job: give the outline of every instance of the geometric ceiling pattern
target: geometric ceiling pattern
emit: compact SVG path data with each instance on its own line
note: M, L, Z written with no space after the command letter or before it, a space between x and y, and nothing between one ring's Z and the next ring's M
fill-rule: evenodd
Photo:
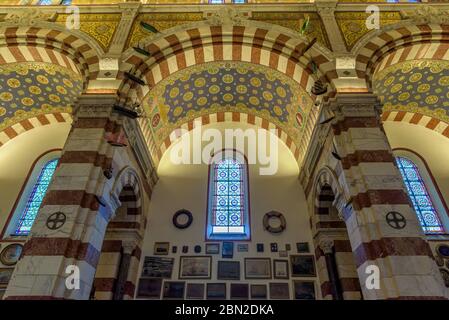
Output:
M373 82L374 91L380 98L384 106L383 111L405 111L423 114L449 123L449 62L440 60L413 60L396 64L389 67L374 75Z
M309 95L295 81L276 70L259 65L243 62L211 62L184 69L175 73L158 83L148 94L144 101L144 109L149 120L150 129L156 144L160 144L176 128L187 122L203 115L226 111L232 111L256 115L273 123L281 128L296 142L300 139L303 133L313 102Z
M72 71L58 65L36 62L23 62L0 65L0 108L0 131L10 126L23 120L43 114L58 112L71 112L73 104L82 91L82 80L80 76Z

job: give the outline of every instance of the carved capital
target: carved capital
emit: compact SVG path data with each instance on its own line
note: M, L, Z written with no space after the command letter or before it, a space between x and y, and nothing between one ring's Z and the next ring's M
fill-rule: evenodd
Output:
M324 253L325 254L332 254L332 249L334 245L334 241L332 239L328 238L322 238L321 240L320 238L319 244L318 244L320 248Z

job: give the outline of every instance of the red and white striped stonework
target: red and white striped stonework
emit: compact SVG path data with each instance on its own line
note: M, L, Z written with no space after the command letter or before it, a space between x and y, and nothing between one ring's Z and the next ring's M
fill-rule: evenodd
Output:
M9 26L0 28L0 64L35 61L49 62L63 66L66 66L73 70L77 69L81 74L85 80L95 79L99 71L99 57L102 51L94 41L80 32L73 31L69 33L63 27L55 24L51 29L43 27L38 27L38 22L33 26Z
M57 123L71 122L72 118L70 114L66 113L53 113L49 114L44 114L28 119L23 120L1 131L0 132L0 147L21 134L30 130L38 127L45 126Z
M120 69L126 71L137 68L137 76L144 76L148 85L137 93L143 98L153 86L165 78L177 71L191 66L214 61L240 61L263 65L279 71L294 79L297 83L309 93L314 81L310 67L310 60L300 54L307 44L299 35L287 29L283 32L264 25L258 27L256 22L251 22L255 26L212 26L202 23L196 27L171 29L173 33L167 34L162 33L159 37L151 38L151 43L143 46L152 55L148 58L131 50L127 52L128 56ZM326 75L334 72L334 65L330 58L326 57L324 48L315 45L308 53L318 65L320 74ZM133 83L127 80L123 85L120 91L123 99L127 97ZM118 76L123 78L123 72Z
M382 121L403 122L421 126L434 131L448 138L449 138L449 124L445 122L435 118L424 115L419 113L415 113L403 111L386 111L382 113Z
M369 94L361 95L347 94L338 96L329 104L336 116L331 125L343 169L339 175L338 181L347 187L351 201L349 208L344 214L349 237L355 256L358 274L365 299L445 299L444 285L432 256L430 248L422 233L420 225L408 197L401 177L395 163L391 148L381 125L377 98ZM367 274L365 269L372 264L380 269L380 289L368 289L366 285ZM386 222L386 214L391 211L400 212L405 218L408 224L402 229L394 229Z
M333 299L331 284L323 250L319 247L321 239L331 240L333 243L333 253L337 266L338 279L342 294L342 298L346 300L357 300L361 299L361 290L353 253L348 236L345 222L339 218L338 211L335 202L339 200L335 195L341 195L342 191L336 179L336 174L330 169L326 167L321 170L317 175L315 186L315 214L311 217L313 238L314 238L315 255L317 263L317 270L320 281L321 294L323 299Z
M449 25L440 25L434 24L430 25L424 24L416 24L412 22L402 22L396 25L391 25L386 27L363 44L356 52L356 70L359 78L366 79L368 88L372 88L372 78L378 64L392 64L395 59L398 62L413 59L411 58L448 59L448 45L446 40L449 33ZM386 57L386 62L383 57Z
M125 185L131 184L136 180L135 175L131 175L131 164L126 147L116 148L107 143L105 137L106 133L114 133L121 129L121 121L116 114L112 114L112 106L115 101L115 96L93 97L86 95L80 98L71 131L65 145L55 173L23 251L23 257L18 263L5 295L6 299L88 299L99 259L106 227L120 205L119 195ZM67 265L76 265L80 271L80 289L69 289L66 285L66 269ZM59 229L53 230L48 228L46 224L48 216L56 212L63 212L66 216L66 221ZM113 170L113 178L107 180L102 172L112 166Z

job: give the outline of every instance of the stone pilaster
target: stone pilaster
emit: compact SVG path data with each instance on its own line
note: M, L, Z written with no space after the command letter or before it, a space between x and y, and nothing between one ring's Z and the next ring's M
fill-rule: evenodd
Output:
M338 174L340 183L346 187L345 191L352 200L345 212L345 218L352 249L354 253L360 282L365 299L444 299L444 286L428 244L424 237L416 215L412 208L399 172L396 166L392 151L384 132L379 117L380 106L375 96L368 94L347 94L338 96L328 104L335 114L332 126L337 155L341 158L342 171ZM401 228L394 228L387 223L386 216L391 211L398 212L406 218L406 224ZM380 270L379 279L380 286L376 288L375 274L372 270Z

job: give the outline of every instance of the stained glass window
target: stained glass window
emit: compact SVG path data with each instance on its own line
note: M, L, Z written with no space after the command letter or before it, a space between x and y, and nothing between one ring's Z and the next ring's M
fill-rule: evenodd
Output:
M227 157L211 165L210 178L209 211L209 238L234 238L245 239L249 237L248 209L247 190L246 163L241 162L234 157Z
M73 0L62 0L60 4L63 5L71 5L72 1Z
M28 235L35 220L42 202L47 190L52 177L55 171L59 159L53 159L45 164L40 173L38 179L36 183L33 187L32 191L28 198L25 209L23 211L18 221L17 226L15 231L15 235Z
M53 4L52 2L54 1L50 0L40 0L38 3L38 5L51 5Z
M431 233L433 234L444 233L444 229L440 220L424 183L417 167L411 160L403 157L397 157L396 160L403 179L405 183L408 193L418 217L420 223L425 233Z
M209 3L214 4L223 4L224 2L224 0L209 0Z

